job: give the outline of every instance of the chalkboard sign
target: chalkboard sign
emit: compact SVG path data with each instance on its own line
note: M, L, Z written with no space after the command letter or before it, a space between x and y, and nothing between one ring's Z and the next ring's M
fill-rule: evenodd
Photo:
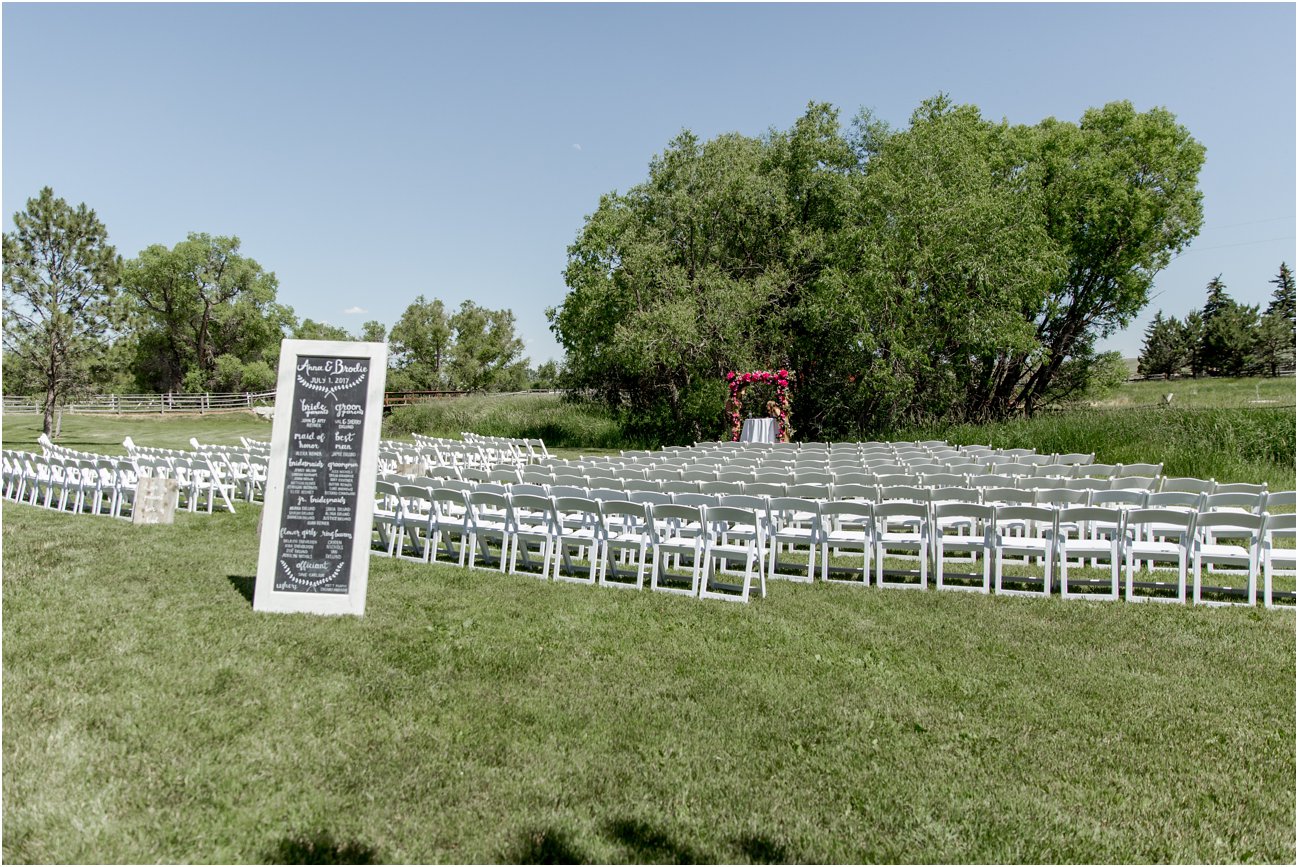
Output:
M363 614L387 347L382 344L323 341L283 341L254 607L258 610Z

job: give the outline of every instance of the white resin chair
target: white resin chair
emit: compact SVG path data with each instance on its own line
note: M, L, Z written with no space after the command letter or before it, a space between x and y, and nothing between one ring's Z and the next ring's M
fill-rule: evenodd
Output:
M1274 579L1277 574L1292 575L1298 570L1298 557L1294 548L1295 534L1295 512L1265 515L1260 554L1261 566L1263 577L1263 602L1267 608L1274 607L1275 603ZM1288 545L1275 544L1282 540L1288 540ZM1294 594L1289 592L1290 599L1294 598Z
M903 501L887 501L874 506L874 554L877 587L927 589L930 551L930 538L929 507L927 503ZM885 557L898 551L913 555L918 561L918 568L914 570L885 569ZM918 582L889 580L888 575L918 578Z
M1061 599L1094 599L1112 601L1120 599L1119 569L1123 554L1121 548L1124 526L1124 513L1121 509L1087 506L1063 508L1059 511L1055 558ZM1098 579L1081 579L1070 583L1068 569L1074 557L1080 565L1089 559L1095 568L1102 560L1110 570L1110 580L1106 583ZM1103 592L1086 592L1073 589L1075 587L1089 587L1106 588Z
M748 603L755 575L757 579L761 598L766 596L765 556L766 544L764 528L765 519L752 510L723 506L712 506L703 508L704 533L702 558L703 565L699 580L698 595L704 599L717 599ZM739 584L727 579L726 562L740 559L744 561L745 567Z
M620 500L601 502L602 530L604 557L598 581L599 585L636 589L642 589L648 564L651 538L649 508L646 504ZM622 565L634 566L634 577L628 581L618 568L620 559Z
M668 503L650 506L650 542L652 555L650 589L656 591L697 597L703 560L703 519L701 508ZM678 585L684 579L679 574L683 558L688 558L689 586L683 588Z
M1234 604L1252 606L1256 604L1258 557L1264 518L1260 515L1230 511L1200 512L1196 517L1192 552L1193 604L1226 605ZM1242 592L1246 602L1233 602L1226 600L1205 600L1202 593L1206 590L1217 595L1238 595ZM1202 582L1205 563L1218 567L1212 572L1214 585L1206 588ZM1244 587L1237 585L1242 579Z
M975 502L947 501L933 505L933 537L935 589L969 591L986 593L990 591L992 573L992 533L995 508ZM961 561L970 565L981 563L981 575L970 573L948 573L945 561L953 554L965 555ZM968 584L964 580L973 580L980 583ZM952 583L952 578L959 579L959 583Z
M853 500L833 500L820 505L821 534L821 580L870 586L871 561L874 547L874 526L873 507L870 502ZM845 551L859 551L862 556L860 571L831 565L831 558ZM851 578L833 577L835 573L859 576Z
M1058 532L1058 511L1053 508L1038 506L1002 506L995 509L993 541L994 555L993 571L995 592L999 595L1050 596ZM1040 576L1014 576L1005 574L1004 563L1006 556L1018 558L1029 570L1033 561L1039 564Z
M559 497L554 500L557 529L556 541L557 555L554 560L554 579L577 583L596 584L602 551L603 520L600 503L594 499L579 497ZM576 562L584 559L588 561L585 578L581 575Z
M770 541L769 579L781 578L810 584L814 580L817 548L820 544L822 535L821 504L815 500L789 496L770 498L768 505ZM806 570L805 575L779 573L781 548L791 555L800 551L806 556Z
M515 493L510 496L510 523L511 551L508 570L511 574L518 572L520 558L525 569L530 572L535 567L539 570L535 573L543 580L549 579L558 536L557 523L553 502L548 496L534 493ZM533 556L539 558L539 565L532 562Z
M1124 563L1127 601L1152 601L1184 603L1186 598L1187 571L1191 555L1196 513L1169 509L1142 509L1130 509L1125 516ZM1177 574L1176 583L1135 580L1135 572L1142 561L1151 566L1155 563L1173 563ZM1155 594L1165 589L1174 590L1176 595L1171 598ZM1137 594L1137 588L1151 592Z

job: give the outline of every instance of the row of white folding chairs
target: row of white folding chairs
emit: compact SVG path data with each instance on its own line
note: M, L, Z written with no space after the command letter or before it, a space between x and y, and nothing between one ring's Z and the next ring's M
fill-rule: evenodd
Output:
M52 509L83 513L128 517L134 503L137 480L135 467L131 459L103 456L84 458L37 454L15 450L3 450L3 494L6 499Z
M542 439L498 437L485 436L471 432L462 432L463 441L482 443L497 448L511 449L521 458L523 463L530 463L548 461L551 456Z
M441 553L459 565L477 569L478 560L503 572L538 567L540 578L639 589L647 582L652 590L708 598L748 602L755 585L765 597L765 525L755 510L716 506L696 507L637 503L478 490L473 492L378 481L374 516L375 542L379 553L433 563ZM745 561L742 573L727 567L735 560Z
M194 437L190 439L196 453L205 455L212 463L232 484L246 502L256 502L263 498L269 469L269 452L235 446L199 443Z
M664 475L692 473L700 476L743 473L776 475L868 473L883 474L992 474L1060 478L1118 478L1132 476L1156 476L1161 474L1162 464L1098 465L1016 463L930 462L896 463L889 461L809 462L776 461L760 462L738 461L718 457L703 459L582 459L570 461L553 461L549 464L523 468L532 471L618 471L629 474L655 474Z
M1063 480L997 477L867 477L857 481L817 481L797 483L766 481L659 479L632 479L603 476L521 474L521 479L506 473L493 472L485 479L479 476L471 480L505 485L519 483L552 487L612 489L627 492L725 494L749 494L763 496L801 496L819 499L859 499L877 501L884 498L929 501L945 497L972 502L994 501L999 503L1097 505L1116 502L1132 506L1176 505L1199 508L1201 498L1229 507L1259 512L1270 502L1283 507L1293 492L1268 492L1266 485L1238 484L1220 485L1212 495L1178 488L1162 490L1158 479L1137 477L1109 480Z
M821 578L830 582L844 567L831 565L830 551L857 550L863 559L854 582L879 586L927 588L930 565L937 589L968 589L1011 594L1049 595L1056 579L1064 598L1119 599L1119 567L1125 568L1127 600L1162 599L1185 602L1187 564L1193 565L1193 600L1214 605L1233 594L1254 605L1259 562L1264 574L1264 604L1293 594L1272 592L1277 569L1293 574L1293 548L1273 545L1276 537L1293 538L1294 514L1262 515L1232 511L1198 511L953 503L829 501L776 497L678 495L670 502L615 499L608 492L590 491L588 496L548 496L542 490L463 490L388 483L379 491L386 504L376 511L376 530L388 552L430 561L443 538L448 555L457 553L449 540L459 527L458 563L472 566L483 539L494 539L500 545L499 568L515 568L520 544L509 557L510 526L522 526L508 504L522 502L535 512L543 504L595 504L580 521L552 524L574 530L566 545L592 545L587 581L596 582L598 569L617 571L609 548L606 563L598 552L600 541L611 534L630 545L638 534L652 540L649 526L616 528L592 522L594 513L679 515L679 510L746 509L754 515L756 527L746 573L765 562L771 578L784 577L779 573L780 551L786 546L801 546L806 562L805 581L812 581L820 548ZM564 542L533 533L526 538L544 549L543 573L559 576L560 560L571 568ZM1088 579L1069 581L1067 568L1071 559L1108 562L1111 580ZM1243 585L1204 585L1203 566L1244 566ZM1142 563L1176 562L1177 583L1135 578ZM950 554L972 556L981 563L982 576L952 576L945 565ZM1043 563L1040 575L1020 577L1004 571L1005 557L1034 557ZM909 552L918 561L918 569L887 568L884 559ZM710 560L692 574L695 591L711 567ZM642 586L646 561L640 544L636 586ZM1216 581L1235 576L1218 567ZM1080 588L1106 586L1100 595Z

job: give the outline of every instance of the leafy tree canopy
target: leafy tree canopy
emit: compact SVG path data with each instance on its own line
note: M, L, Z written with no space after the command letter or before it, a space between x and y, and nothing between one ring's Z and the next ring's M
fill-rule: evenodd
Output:
M604 195L568 252L566 301L549 312L553 331L568 353L565 381L618 409L631 430L670 442L717 436L725 370L784 366L794 370L803 435L823 439L881 432L906 419L998 417L1076 395L1095 359L1093 341L1125 325L1147 302L1153 277L1197 232L1202 218L1197 179L1205 151L1164 109L1139 113L1127 102L1089 110L1077 124L1050 119L1030 128L986 121L977 110L940 96L922 103L904 130L892 130L863 112L845 133L832 106L812 103L791 129L753 137L730 133L705 142L684 131L650 162L648 179L625 192Z

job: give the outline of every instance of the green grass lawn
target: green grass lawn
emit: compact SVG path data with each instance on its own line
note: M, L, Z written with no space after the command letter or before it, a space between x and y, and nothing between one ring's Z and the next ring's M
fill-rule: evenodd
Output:
M12 862L688 862L1293 862L1295 858L1295 617L1294 612L1065 601L773 582L768 599L742 606L374 559L364 619L255 614L250 608L259 508L240 504L238 515L180 515L175 526L136 527L108 518L66 515L3 503L3 859ZM1167 472L1293 487L1293 409L1174 405L1173 409L1089 410L942 432L952 441L1032 446L1046 452L1095 451L1102 462L1165 461ZM114 454L126 434L149 446L270 438L270 425L248 414L195 417L64 417L62 444ZM544 413L566 436L563 456L611 451L603 419L557 419L566 407L550 397ZM38 417L5 416L4 447L34 449ZM474 411L517 420L523 410L484 403Z
M256 507L213 517L182 515L174 527L140 527L4 504L4 860L11 862L229 861L996 862L1292 862L1294 858L1294 614L1280 611L1072 602L775 583L767 600L740 606L375 559L364 619L254 614L248 601L256 559Z

